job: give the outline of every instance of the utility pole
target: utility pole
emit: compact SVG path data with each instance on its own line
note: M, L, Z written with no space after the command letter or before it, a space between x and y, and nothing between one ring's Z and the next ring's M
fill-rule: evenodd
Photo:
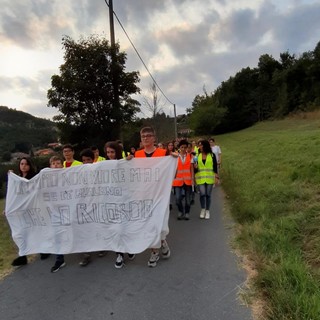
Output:
M109 0L109 13L110 29L110 35L111 47L114 48L115 48L115 41L114 24L113 7L113 0Z
M114 95L113 105L115 113L115 126L114 139L119 139L119 138L121 134L121 118L120 107L118 87L118 82L117 61L116 62L117 54L117 50L115 42L114 22L113 1L109 0L109 10L110 32L111 54L112 64L111 68L113 85Z
M174 121L175 133L175 137L176 141L178 137L177 127L177 123L176 110L176 106L177 105L173 104L174 108Z

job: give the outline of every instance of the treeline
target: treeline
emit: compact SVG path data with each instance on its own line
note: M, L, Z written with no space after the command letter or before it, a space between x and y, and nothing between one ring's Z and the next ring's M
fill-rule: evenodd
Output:
M209 94L204 90L204 94L195 97L191 108L187 109L191 128L198 134L214 134L240 130L248 127L260 121L281 118L291 113L302 111L311 111L320 107L320 41L313 51L305 52L299 56L285 52L280 54L279 60L274 59L271 55L267 54L260 56L257 68L244 68L219 86L213 93Z
M18 152L29 153L34 148L40 147L45 148L49 142L56 142L58 138L58 134L56 126L52 121L35 117L27 113L8 108L4 106L0 106L0 162L10 160L11 153Z

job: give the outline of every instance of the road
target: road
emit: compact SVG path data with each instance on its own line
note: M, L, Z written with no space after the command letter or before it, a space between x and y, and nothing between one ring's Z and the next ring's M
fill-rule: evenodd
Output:
M238 296L240 288L244 286L245 274L238 264L237 258L231 251L229 242L231 229L229 219L224 217L222 212L223 204L222 189L219 187L213 190L212 216L210 220L199 219L200 207L198 197L192 208L190 221L180 221L176 220L177 210L174 204L170 216L170 232L168 239L171 250L171 257L167 260L160 260L156 268L147 268L147 261L150 253L146 251L136 256L135 260L126 262L126 266L121 269L114 269L115 253L110 252L101 258L94 254L92 263L85 267L79 267L80 254L66 255L67 266L56 273L50 273L50 269L54 262L54 256L42 261L38 260L15 271L0 282L0 319L5 320L112 320L203 320L251 320L251 310L240 303Z

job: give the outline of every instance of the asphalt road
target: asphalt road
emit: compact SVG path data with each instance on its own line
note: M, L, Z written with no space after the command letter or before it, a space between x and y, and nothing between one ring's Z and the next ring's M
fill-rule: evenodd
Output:
M110 252L101 258L94 254L92 263L85 267L79 267L80 255L74 254L64 257L68 265L56 273L50 273L50 269L54 262L54 255L46 260L39 260L20 268L0 282L0 320L7 320L108 320L165 320L247 320L251 319L251 311L241 303L238 297L239 289L244 286L245 274L238 265L237 258L231 251L229 243L231 222L222 215L223 199L220 187L213 190L213 199L211 220L198 219L200 210L198 196L191 210L191 220L179 222L176 218L177 212L175 204L170 217L170 233L167 239L171 250L171 257L167 260L160 259L156 268L147 268L149 251L140 254L132 261L126 261L126 266L121 269L114 269L115 253Z

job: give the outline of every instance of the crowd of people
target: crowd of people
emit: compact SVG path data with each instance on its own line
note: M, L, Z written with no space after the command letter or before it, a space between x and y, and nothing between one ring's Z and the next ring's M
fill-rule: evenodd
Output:
M152 127L145 127L140 130L140 137L141 139L139 148L131 147L130 151L126 152L123 147L121 141L109 141L104 146L105 158L99 154L99 148L96 146L92 146L81 151L80 156L80 161L75 159L75 150L71 144L64 145L62 149L62 156L58 154L50 158L49 163L50 168L67 168L84 164L90 164L101 161L138 158L172 156L178 159L176 174L172 184L172 189L178 211L177 220L190 220L190 215L191 207L195 200L195 195L199 193L201 210L199 214L200 219L210 219L211 195L213 187L219 183L219 170L221 166L221 150L213 138L207 139L194 140L190 142L184 138L170 141L166 143L160 142L156 144L156 133ZM161 237L161 248L151 248L150 257L147 263L149 267L156 267L161 255L164 259L169 259L171 252L164 233ZM20 159L17 173L22 177L29 179L35 176L36 171L31 159L25 157ZM135 253L116 252L115 268L120 268L124 267L125 253L130 261L135 258ZM55 263L50 272L56 272L66 265L63 255L56 255ZM79 265L83 267L87 266L91 261L93 253L84 252ZM12 266L19 267L28 263L27 256L20 256L12 261ZM107 251L101 251L97 253L99 257L104 257ZM40 254L41 259L49 258L49 254ZM170 218L168 213L166 219Z

